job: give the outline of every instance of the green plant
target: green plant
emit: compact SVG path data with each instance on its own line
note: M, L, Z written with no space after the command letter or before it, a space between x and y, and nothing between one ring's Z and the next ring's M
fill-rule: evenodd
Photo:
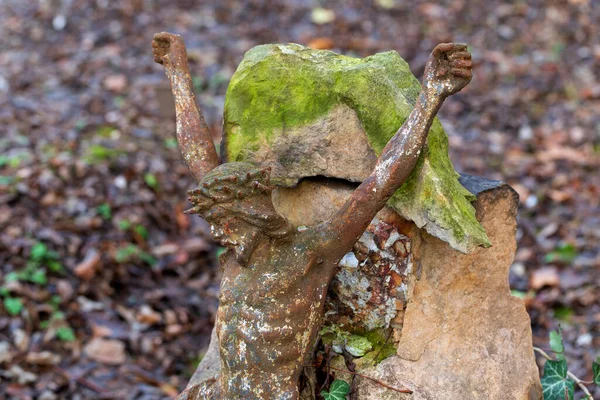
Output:
M0 297L3 297L3 304L4 308L9 315L15 316L20 314L24 306L23 302L20 298L16 297L12 297L10 291L5 285L0 288ZM10 282L8 278L10 274L9 273L5 279L6 282ZM13 280L14 282L14 275Z
M332 383L328 391L322 391L321 394L325 400L345 400L347 395L350 390L350 386L347 382L342 380L336 379Z
M141 250L137 245L129 244L125 246L118 249L115 255L115 260L119 263L123 263L130 262L135 259L138 259L147 264L151 266L156 264L156 259L150 254Z
M40 329L46 329L52 326L55 327L55 336L60 340L66 342L71 342L77 340L73 329L69 325L66 319L64 312L60 311L59 307L61 301L60 296L55 295L47 302L54 310L48 320L42 321L39 324Z
M0 186L8 186L16 181L16 179L12 176L1 176L0 174Z
M24 152L19 152L10 156L4 155L0 155L0 168L7 165L11 168L16 168L24 161L31 159L31 157L28 153Z
M136 224L133 229L136 234L137 234L145 240L147 240L149 237L149 233L147 229L142 225L140 224Z
M62 326L56 329L56 336L59 340L67 342L71 342L76 340L76 337L71 327L67 326Z
M148 186L154 190L157 190L159 185L158 182L158 180L154 174L150 173L146 173L144 176L144 180L147 186Z
M111 160L125 153L122 150L109 148L98 144L94 144L89 146L83 158L87 163L92 164L99 163L99 162Z
M41 267L46 266L52 271L55 272L60 273L64 271L64 268L62 264L59 260L59 256L57 252L48 249L48 248L45 244L41 242L36 242L32 248L29 261L26 268L31 268L34 272L34 274L38 273Z
M24 269L12 272L6 275L5 280L6 282L15 281L25 281L37 284L44 285L48 283L46 268L55 273L64 273L64 268L59 259L58 253L49 249L43 242L37 242L32 247L29 259Z
M109 125L105 125L97 128L96 132L96 136L100 137L109 138L111 137L113 133L116 129L115 127Z
M567 361L564 355L564 349L562 332L560 328L556 331L551 331L549 337L551 350L556 356L556 360L549 356L543 349L533 347L535 351L543 356L547 360L544 366L543 375L541 381L543 392L544 400L574 400L575 384L585 393L585 399L593 400L594 399L585 385L594 383L600 387L600 357L594 362L592 366L594 378L593 382L589 382L583 381L567 370L568 366Z
M3 303L4 307L9 314L13 316L20 314L23 308L23 303L21 299L20 298L10 297L5 297L3 301Z
M104 203L96 207L96 210L99 215L105 220L110 220L112 215L112 211L111 207L108 203Z
M128 220L121 220L118 222L118 226L120 230L124 230L125 231L129 230L131 226L131 222Z
M178 147L177 140L174 138L168 138L164 140L164 144L166 148L170 149L174 149Z
M137 235L146 241L149 237L149 233L147 229L144 225L140 224L136 224L132 226L132 223L128 220L120 220L118 223L118 228L123 231L129 231L130 229Z
M567 264L573 261L577 255L577 249L571 244L567 243L563 243L558 246L552 251L545 256L544 260L548 263L559 262Z

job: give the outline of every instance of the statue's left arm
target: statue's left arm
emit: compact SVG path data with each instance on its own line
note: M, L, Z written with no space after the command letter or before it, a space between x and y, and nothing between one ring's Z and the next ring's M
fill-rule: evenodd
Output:
M471 56L464 44L447 43L438 45L433 51L426 66L421 92L415 105L408 118L384 148L371 175L362 182L342 208L328 221L323 223L317 228L323 239L324 253L336 258L342 256L362 234L379 210L381 210L392 195L406 180L415 166L425 142L432 123L445 98L459 91L471 81Z

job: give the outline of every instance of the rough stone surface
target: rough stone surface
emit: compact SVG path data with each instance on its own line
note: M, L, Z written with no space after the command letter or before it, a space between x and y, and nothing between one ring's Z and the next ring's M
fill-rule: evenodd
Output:
M411 395L399 394L365 379L359 379L359 400L417 399L541 399L541 390L537 367L534 358L529 317L521 300L511 296L508 283L508 271L516 250L516 224L517 194L507 185L490 185L477 195L477 215L495 245L489 249L480 249L468 255L458 253L436 238L426 235L420 247L419 254L415 254L421 269L421 278L415 281L410 302L407 306L401 338L398 347L398 355L387 359L377 366L360 372L395 387L408 387L415 392Z
M377 156L409 115L420 89L420 84L410 71L407 64L394 52L381 53L362 59L347 57L328 51L312 50L296 44L257 46L248 52L232 78L227 93L224 114L224 135L223 154L228 161L251 161L273 166L272 182L284 186L294 186L302 177L323 176L361 182L372 172ZM448 139L440 123L436 118L429 133L427 144L415 169L404 185L393 195L388 204L402 216L462 252L468 252L481 245L488 246L489 242L485 232L476 219L471 203L473 196L460 185L448 155Z
M272 167L272 179L280 184L289 185L295 185L301 178L313 176L321 176L334 177L351 181L357 181L365 178L372 172L377 160L377 156L369 143L355 111L346 105L338 105L327 114L319 118L311 124L298 127L287 128L285 134L280 135L273 141L272 146L262 146L252 153L253 161Z
M185 389L188 389L207 380L216 376L220 370L220 363L218 343L216 332L216 326L212 332L209 346L201 361Z

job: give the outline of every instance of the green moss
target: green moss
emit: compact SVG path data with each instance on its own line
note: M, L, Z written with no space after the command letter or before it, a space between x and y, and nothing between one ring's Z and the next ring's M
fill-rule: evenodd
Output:
M390 336L390 329L378 329L365 333L365 338L372 344L372 351L365 354L361 361L362 365L368 364L375 365L392 356L397 353L397 349L394 345L394 343Z
M390 329L378 329L364 333L353 332L349 332L336 325L331 325L322 327L320 332L321 338L324 344L329 345L336 351L341 353L342 348L357 358L354 362L359 366L369 366L377 364L396 353L397 349L394 345L394 341L389 339Z
M284 133L290 128L307 125L326 115L337 105L344 104L355 110L373 149L378 154L406 119L412 109L420 90L420 84L412 74L406 62L395 52L380 53L363 59L351 58L328 51L312 50L298 44L258 46L248 51L231 80L227 93L224 114L225 157L229 161L251 161L258 149L273 145L276 135ZM428 135L428 145L407 182L395 194L388 204L403 216L460 251L467 252L480 245L489 246L489 241L484 230L476 219L471 202L475 198L459 184L456 173L448 156L448 138L437 118Z

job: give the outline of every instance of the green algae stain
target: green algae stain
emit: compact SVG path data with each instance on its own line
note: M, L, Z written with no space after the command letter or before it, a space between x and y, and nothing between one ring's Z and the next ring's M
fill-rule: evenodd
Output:
M284 134L291 128L308 125L327 115L334 107L342 104L354 109L374 150L378 155L408 116L420 91L420 84L411 72L406 62L395 52L387 52L360 59L343 56L329 51L313 50L295 44L258 46L248 51L230 82L226 97L224 112L224 156L229 161L252 161L258 150L271 147L279 134ZM489 247L490 243L484 230L475 217L475 211L471 204L475 197L461 186L448 155L448 138L440 122L436 119L429 133L427 145L415 169L407 181L389 201L389 205L403 216L460 251L467 252L479 246Z

